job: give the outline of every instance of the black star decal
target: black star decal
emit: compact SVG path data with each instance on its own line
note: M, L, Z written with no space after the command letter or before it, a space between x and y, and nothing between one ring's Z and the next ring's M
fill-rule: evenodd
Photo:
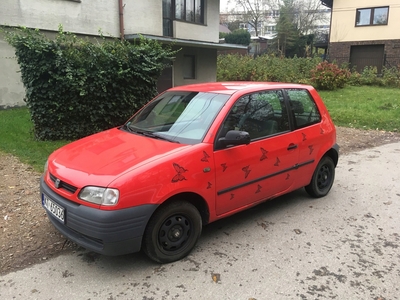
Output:
M278 157L277 157L276 161L274 165L275 166L279 166L280 165L280 161Z
M209 182L208 181L207 188L208 189L210 189L212 186L213 185Z
M306 135L305 133L302 133L303 139L303 141L306 141L307 140Z
M258 185L257 188L256 193L255 191L256 194L261 192L261 190L262 186Z
M286 180L289 180L290 176L289 172L286 177Z

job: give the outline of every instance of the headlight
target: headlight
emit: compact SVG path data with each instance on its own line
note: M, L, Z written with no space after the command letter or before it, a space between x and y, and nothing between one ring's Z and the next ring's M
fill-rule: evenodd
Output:
M78 197L82 200L93 203L97 204L102 205L112 206L117 204L119 199L119 192L117 189L97 187L92 186L88 186L88 187L83 188Z

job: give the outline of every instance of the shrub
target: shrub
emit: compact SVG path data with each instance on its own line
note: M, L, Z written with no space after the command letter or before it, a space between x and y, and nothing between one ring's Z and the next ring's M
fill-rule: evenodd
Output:
M57 140L61 139L72 140L122 124L133 113L156 94L156 84L163 68L169 65L176 53L169 48L164 48L156 41L141 39L133 44L127 41L102 39L98 44L86 39L79 39L74 35L63 32L61 25L56 40L51 40L36 30L22 29L6 33L6 39L15 49L16 56L21 70L21 78L26 90L25 101L30 112L36 138L40 140Z
M354 72L350 72L350 75L348 80L348 84L354 86L358 86L362 85L361 82L361 74L356 71L352 71Z
M346 69L341 69L335 64L325 61L317 65L315 69L311 70L311 81L317 89L324 90L334 90L339 88L343 88L349 79L351 73Z
M363 70L360 77L360 81L361 85L375 86L379 86L382 85L381 80L378 76L377 68L372 66L370 67L368 66L363 69Z
M396 67L391 67L393 68L383 68L383 73L382 82L384 86L391 87L400 87L400 69Z
M322 60L319 58L289 58L279 57L272 55L262 55L255 58L248 55L228 54L230 55L219 55L217 62L217 80L222 81L237 80L241 81L245 80L256 81L291 82L302 83L309 83L310 71Z
M225 37L225 42L228 43L235 44L239 44L248 46L249 45L251 41L251 37L250 33L246 30L242 29L239 29L232 32L233 33L228 33Z

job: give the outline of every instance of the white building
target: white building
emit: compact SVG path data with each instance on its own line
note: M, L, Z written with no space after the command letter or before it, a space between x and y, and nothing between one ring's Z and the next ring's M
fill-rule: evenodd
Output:
M216 70L217 50L244 48L236 45L219 44L219 0L148 0L144 1L126 0L99 0L95 1L75 0L1 0L0 19L0 24L13 27L22 26L30 28L37 28L49 35L58 31L59 24L63 25L64 30L82 36L98 36L100 29L105 36L118 38L122 35L127 39L135 39L140 35L167 43L173 43L176 48L182 49L178 54L172 68L165 70L159 82L159 90L164 90L169 87L191 83L212 81L216 81ZM0 108L26 105L23 101L25 91L18 72L19 68L14 56L14 50L0 34Z

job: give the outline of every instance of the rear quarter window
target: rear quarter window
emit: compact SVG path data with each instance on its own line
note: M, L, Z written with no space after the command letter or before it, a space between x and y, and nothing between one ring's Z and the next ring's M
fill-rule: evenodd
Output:
M294 120L294 124L296 129L308 126L314 124L321 122L321 116L317 106L314 100L307 90L303 89L288 89L287 92L290 107Z

